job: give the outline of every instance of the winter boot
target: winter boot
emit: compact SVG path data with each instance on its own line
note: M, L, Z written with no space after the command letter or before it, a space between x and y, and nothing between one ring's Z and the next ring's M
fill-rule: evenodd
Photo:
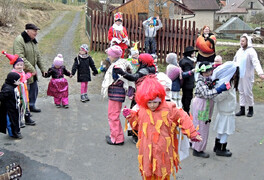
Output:
M87 94L84 94L85 99L86 101L90 101L90 100Z
M215 139L215 145L213 149L214 152L216 152L216 150L220 148L220 139L216 138Z
M226 149L227 143L222 143L224 144L220 143L220 145L218 149L216 149L216 155L219 156L231 157L232 155L232 153L228 150Z
M249 106L249 110L247 116L248 117L252 117L253 115L253 106Z
M244 116L245 114L245 106L240 106L240 110L237 114L236 112L236 116Z
M30 117L30 113L26 113L25 116L25 124L28 125L34 126L36 124L35 121L33 121Z
M202 151L200 151L200 152L195 150L194 148L193 151L193 156L205 158L209 158L211 156L209 154Z
M81 102L86 102L85 94L82 94L81 97Z

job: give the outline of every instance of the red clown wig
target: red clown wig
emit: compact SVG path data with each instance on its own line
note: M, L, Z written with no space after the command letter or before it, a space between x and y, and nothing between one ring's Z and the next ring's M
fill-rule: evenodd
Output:
M149 75L142 78L142 82L137 86L136 94L135 98L138 105L143 107L147 109L148 108L147 103L152 100L153 100L158 97L159 98L161 99L161 102L164 102L166 94L164 87L159 83L157 77L154 75Z

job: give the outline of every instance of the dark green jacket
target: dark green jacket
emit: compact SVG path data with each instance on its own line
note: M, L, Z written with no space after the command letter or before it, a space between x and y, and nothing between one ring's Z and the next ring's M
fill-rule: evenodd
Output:
M45 72L45 67L44 62L41 56L39 51L37 41L34 39L33 41L25 31L15 38L13 46L13 53L19 55L19 57L23 59L24 60L25 68L24 70L27 74L27 72L31 72L31 73L36 71L36 65L38 66L42 73ZM29 84L33 83L33 77L31 77L28 81Z

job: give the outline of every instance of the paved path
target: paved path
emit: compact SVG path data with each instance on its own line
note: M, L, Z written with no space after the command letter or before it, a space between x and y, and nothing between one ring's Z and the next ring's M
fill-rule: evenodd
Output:
M109 128L107 120L107 101L103 101L101 96L97 95L91 95L91 101L85 104L80 102L78 95L70 95L70 109L58 109L53 105L53 101L51 97L38 99L38 106L44 111L38 114L34 113L33 118L38 122L35 127L27 127L21 130L24 137L22 140L14 140L6 135L0 134L0 147L6 154L0 158L1 173L4 171L4 166L12 162L18 162L22 166L24 174L22 179L29 180L63 180L67 179L80 180L122 180L126 179L131 180L141 179L138 171L137 150L130 138L126 136L125 142L125 146L111 146L105 143L105 135L109 134ZM215 156L212 150L213 149L215 133L211 130L207 152L212 156L208 159L203 159L191 156L181 163L182 170L177 174L177 179L196 180L234 180L263 179L264 155L263 151L264 145L259 144L260 140L264 137L263 129L264 125L263 116L264 105L258 104L255 107L255 114L253 118L242 117L237 119L236 124L236 133L229 138L228 148L233 152L233 156L229 158ZM124 125L124 120L122 117L122 122Z

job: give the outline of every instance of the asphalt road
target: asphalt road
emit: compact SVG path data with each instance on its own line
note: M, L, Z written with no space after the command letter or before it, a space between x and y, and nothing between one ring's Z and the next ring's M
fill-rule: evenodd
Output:
M90 95L91 101L86 103L80 102L79 95L70 95L70 109L58 109L54 106L52 97L38 99L38 105L43 111L38 114L34 113L32 118L38 123L35 127L28 126L22 129L23 140L15 140L3 134L0 135L0 144L1 150L5 152L4 156L0 158L0 172L4 174L4 167L9 164L15 162L21 165L23 172L22 180L65 180L69 179L78 180L121 180L126 179L130 180L141 179L138 169L137 154L137 150L130 138L126 136L125 144L122 146L112 146L105 143L105 135L109 135L109 128L107 120L107 101L102 99L101 95ZM177 179L196 180L242 180L255 179L259 180L263 179L264 155L263 153L264 145L260 145L260 140L264 137L263 130L264 125L263 116L264 105L258 103L255 107L255 113L253 118L242 117L236 119L236 133L228 139L228 148L233 152L233 156L229 158L216 156L212 150L214 144L215 132L211 128L207 150L210 155L209 160L191 156L192 150L190 150L190 156L181 162L182 169L177 173ZM122 117L122 122L124 125L124 120Z

